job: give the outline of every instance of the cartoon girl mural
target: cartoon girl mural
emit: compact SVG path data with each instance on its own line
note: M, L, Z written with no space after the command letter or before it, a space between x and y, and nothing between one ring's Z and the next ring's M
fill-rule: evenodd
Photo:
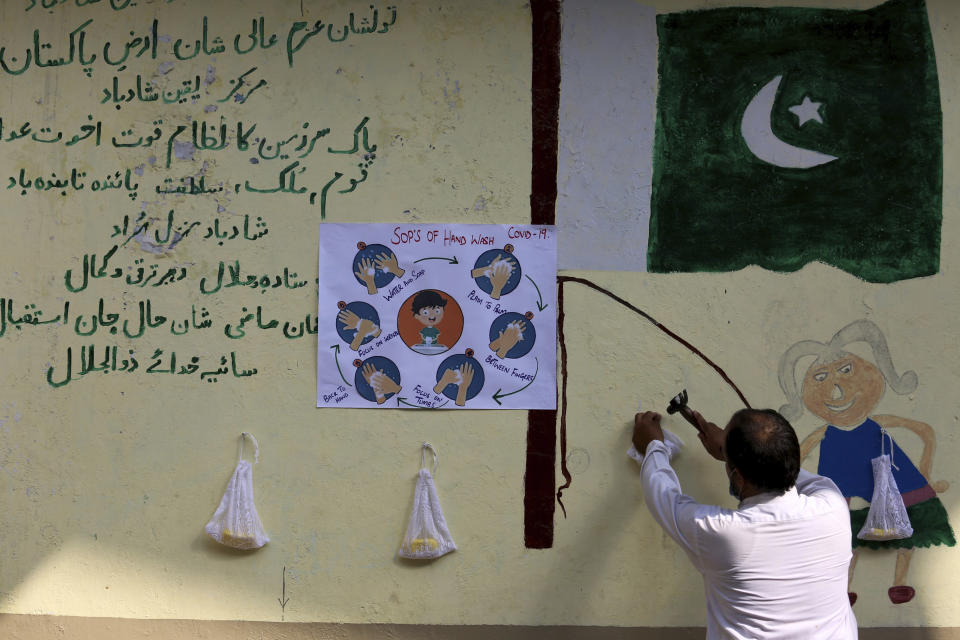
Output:
M897 549L894 581L887 594L894 604L909 602L916 591L905 583L913 548L945 544L953 547L956 543L946 512L937 494L946 491L949 485L944 481L930 483L930 478L936 438L929 424L892 415L871 414L877 406L887 385L897 394L908 394L916 389L919 380L912 370L897 376L884 335L874 323L866 319L853 322L836 333L828 343L806 340L796 343L784 353L779 366L779 383L789 403L779 410L789 420L800 418L804 407L827 423L805 438L801 445L801 457L805 457L820 443L818 473L833 480L850 503L852 497L871 501L874 483L871 459L881 455L881 440L886 440L887 451L893 446L893 474L915 533L910 538L881 541L861 540L856 537L866 518L869 508L852 508L853 553L848 579L851 585L860 547ZM902 427L918 435L923 445L918 469L885 431ZM874 363L844 350L845 345L865 341L872 350ZM801 391L797 389L795 374L797 362L808 355L817 357L804 376ZM858 596L850 591L851 605Z

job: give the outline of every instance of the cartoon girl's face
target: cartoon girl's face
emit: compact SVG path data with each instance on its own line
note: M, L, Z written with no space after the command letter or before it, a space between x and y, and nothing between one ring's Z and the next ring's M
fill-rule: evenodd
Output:
M882 375L875 365L853 354L845 354L841 359L824 364L814 364L807 372L803 381L802 394L803 402L807 409L830 424L842 427L857 426L863 422L878 403L884 392L885 383Z

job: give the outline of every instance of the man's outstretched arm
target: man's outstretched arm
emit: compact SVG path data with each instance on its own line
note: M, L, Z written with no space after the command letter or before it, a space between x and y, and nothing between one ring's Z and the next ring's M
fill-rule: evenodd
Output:
M635 416L633 443L638 452L644 456L641 463L642 483L646 503L654 519L674 541L678 543L690 557L696 566L699 566L696 533L695 517L700 505L691 498L682 494L678 477L670 465L668 449L664 443L662 429L660 425L660 415L654 412L646 412Z

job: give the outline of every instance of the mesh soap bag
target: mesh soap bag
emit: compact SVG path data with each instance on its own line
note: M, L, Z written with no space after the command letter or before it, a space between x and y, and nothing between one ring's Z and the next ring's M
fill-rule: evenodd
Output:
M908 538L913 535L913 530L902 498L890 468L897 468L892 459L893 451L892 437L884 430L881 434L881 455L872 461L874 480L874 490L865 523L857 535L858 539L881 541ZM890 438L891 446L891 455L884 454L884 438Z
M239 459L219 506L205 527L206 533L219 543L242 550L258 549L270 541L263 528L254 503L251 462L243 459L244 438L250 438L254 446L254 464L258 463L259 449L257 441L250 433L242 432L240 442L240 452Z
M412 511L409 522L399 553L401 557L415 559L433 559L455 550L456 546L447 527L435 489L432 475L429 469L424 466L424 454L428 448L432 453L434 462L433 472L436 473L438 461L437 453L431 444L425 442L421 450L421 462L417 480Z

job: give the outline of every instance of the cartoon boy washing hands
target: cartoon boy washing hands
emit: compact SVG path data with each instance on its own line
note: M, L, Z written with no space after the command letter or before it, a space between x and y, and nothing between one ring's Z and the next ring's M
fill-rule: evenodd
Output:
M444 346L439 341L440 331L436 327L442 320L444 316L444 309L448 301L437 292L432 290L423 290L416 295L412 303L412 309L415 319L425 327L419 331L422 346L437 345Z

